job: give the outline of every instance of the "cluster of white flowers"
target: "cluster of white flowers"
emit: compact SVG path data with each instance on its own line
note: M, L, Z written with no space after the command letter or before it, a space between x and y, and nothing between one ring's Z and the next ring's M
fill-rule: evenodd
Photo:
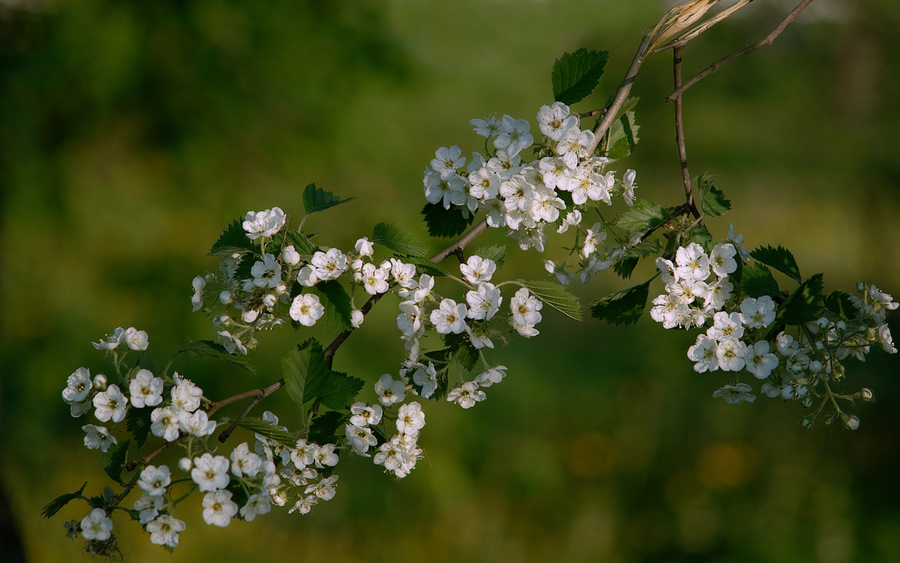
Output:
M428 202L448 209L452 206L460 208L466 216L485 210L488 227L507 228L522 250L534 248L543 253L546 240L545 227L552 224L558 233L564 233L572 226L584 241L581 246L580 266L583 279L611 265L610 251L598 247L608 236L601 223L585 230L581 225L584 210L600 203L611 205L613 197L621 195L628 206L633 205L636 173L629 169L618 182L613 171L605 171L609 158L587 153L594 140L593 131L580 129L578 116L571 114L569 107L559 101L549 106L542 106L536 116L542 137L533 159L523 156L525 150L535 144L528 121L505 115L500 119L495 118L470 120L477 134L486 138L487 156L474 151L468 163L457 145L439 148L424 174L424 192ZM570 278L562 267L553 267L550 273L557 273L564 284Z
M708 255L696 242L677 249L675 263L658 257L657 264L667 292L652 300L651 318L667 328L693 328L711 324L687 351L688 358L694 362L694 370L699 373L721 370L736 372L745 370L762 382L761 391L766 396L798 401L811 407L816 397L831 397L829 382L839 380L845 373L841 361L850 356L863 362L871 344L880 345L887 353L896 353L886 318L886 311L896 309L898 305L891 296L871 285L859 284L856 295L848 296L856 311L852 320L823 317L798 328L796 335L781 330L771 343L766 338L778 314L776 303L771 296L745 297L738 304L733 298L734 287L727 277L737 269L736 256L745 261L749 258L730 228L729 237L733 242L717 244ZM730 403L751 402L756 398L748 384L738 382L719 388L714 394ZM841 418L848 428L858 428L858 419L839 410L833 415ZM855 396L867 400L872 398L871 391L864 389Z

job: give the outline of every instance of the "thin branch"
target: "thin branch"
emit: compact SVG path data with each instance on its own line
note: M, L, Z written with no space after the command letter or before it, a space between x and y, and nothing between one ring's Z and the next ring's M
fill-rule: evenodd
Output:
M607 107L605 116L597 126L594 131L595 138L592 144L586 148L589 155L593 154L598 145L614 121L618 117L618 113L627 99L639 69L647 53L647 48L650 42L650 35L645 35L617 91L611 104Z
M665 101L673 101L691 87L726 64L740 57L765 46L772 44L777 37L781 34L788 25L794 21L797 17L813 0L802 0L782 22L766 37L762 40L746 47L741 50L726 56L711 64L705 69L689 80L667 97Z
M680 95L675 98L675 125L676 139L678 150L685 194L685 200L695 218L699 219L700 215L694 203L691 180L687 162L686 146L684 134L683 121L683 107L682 96ZM675 47L673 50L674 60L673 64L674 84L676 90L681 86L682 80L682 47Z
M430 260L434 263L440 263L450 255L459 253L476 238L487 228L487 220L485 219L480 222L467 233L461 237L458 241L435 255Z

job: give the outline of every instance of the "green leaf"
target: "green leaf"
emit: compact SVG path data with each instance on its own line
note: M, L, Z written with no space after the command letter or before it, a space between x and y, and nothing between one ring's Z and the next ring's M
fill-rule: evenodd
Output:
M662 252L663 248L661 241L657 238L651 238L643 241L637 245L629 249L626 254L634 257L645 258L649 256L654 256L658 255Z
M73 493L63 494L44 506L41 513L44 518L49 518L53 516L67 504L72 500L79 498L81 498L83 492L88 482L85 482L79 490Z
M743 267L741 279L741 287L745 296L757 298L766 295L773 297L780 296L780 289L770 270L764 265L758 263L754 263Z
M308 238L301 233L294 231L286 231L285 233L288 243L293 245L296 251L302 255L311 255L315 253L316 248Z
M608 152L607 156L612 159L616 160L624 158L631 154L636 148L639 139L638 132L640 128L637 124L634 111L623 108L620 112L620 116L612 124L610 128L608 146L611 147ZM632 108L637 104L638 98L631 98L626 102L628 108Z
M256 250L256 247L248 237L242 226L242 220L236 219L230 224L220 236L209 252L209 256L230 256L236 253L244 253Z
M440 277L448 275L448 273L440 264L436 264L427 258L407 256L402 261L405 263L413 264L416 266L418 274L427 274L433 277Z
M696 178L696 184L701 194L702 204L702 212L705 217L714 217L723 215L731 209L731 204L730 200L726 199L723 192L714 186L711 177L702 174Z
M308 441L318 444L334 443L344 436L337 436L337 429L348 421L350 415L336 411L328 411L315 418L312 422L308 437Z
M551 77L554 99L567 105L571 105L580 101L589 95L597 86L602 75L608 56L608 51L591 51L581 48L573 53L565 53L554 63Z
M498 269L502 267L505 261L506 247L503 245L483 245L476 249L472 254L485 259L491 260L496 263Z
M616 262L613 267L614 271L621 277L624 279L629 279L639 261L638 257L631 257L622 259Z
M626 326L637 322L645 309L649 291L650 279L641 284L617 292L604 297L594 302L591 308L592 317L619 325Z
M756 248L750 253L752 257L758 261L784 273L793 279L799 282L802 280L796 261L790 252L786 249L780 246L774 248L770 246Z
M372 236L371 241L381 245L397 253L414 256L425 257L429 251L410 235L394 225L382 222L375 226Z
M130 441L127 440L118 444L112 444L104 456L104 469L108 476L116 482L121 483L121 474L124 469L126 457Z
M637 199L633 207L619 218L616 224L620 228L632 232L640 232L656 228L662 225L671 217L668 211L658 204L642 199Z
M223 419L223 422L230 423L248 430L280 444L290 447L295 447L298 439L297 435L283 430L260 418L246 418L238 420Z
M351 299L345 288L336 280L329 280L324 282L320 282L312 289L312 293L317 294L323 302L324 310L324 320L330 325L335 327L339 330L345 330L352 327L351 317L352 309Z
M823 274L819 273L812 276L801 284L785 301L779 310L779 314L776 320L776 325L780 322L787 325L801 325L814 320L820 317L823 301L822 291L823 287Z
M152 421L151 416L153 409L149 408L143 408L141 409L131 409L126 418L127 424L127 428L131 433L134 440L136 448L141 448L146 441L150 433Z
M713 246L713 237L707 228L703 225L698 223L691 228L687 233L685 244L688 242L694 242L700 245L708 252L710 252Z
M479 357L478 351L465 336L461 333L459 334L451 334L445 335L444 341L451 361L455 361L464 371L469 372L474 368L478 361Z
M285 386L289 396L303 409L305 403L313 398L313 392L309 389L312 381L317 385L322 385L318 382L327 378L328 367L321 344L316 339L309 339L303 343L295 350L282 357L282 369Z
M316 398L324 406L334 410L349 408L364 385L364 381L360 378L349 376L343 373L330 371L327 379L322 390L318 392Z
M452 207L446 210L443 205L427 203L424 207L421 212L424 217L429 235L436 237L453 237L462 234L466 229L475 219L475 214L471 213L464 214L463 209L459 207Z
M848 320L856 318L861 313L851 299L849 294L840 290L829 293L824 299L824 305L828 310L844 319Z
M195 359L210 358L220 359L233 364L255 375L256 371L250 361L246 356L229 354L225 348L217 342L206 340L193 341L181 349L178 353L186 352Z
M545 304L557 310L567 316L575 320L581 320L582 316L580 304L576 296L570 292L562 285L556 282L544 280L538 281L523 281L519 280L533 295Z
M355 198L350 198L342 199L332 193L317 187L314 183L307 185L302 195L302 200L307 214L310 214L328 209L337 205L352 201Z

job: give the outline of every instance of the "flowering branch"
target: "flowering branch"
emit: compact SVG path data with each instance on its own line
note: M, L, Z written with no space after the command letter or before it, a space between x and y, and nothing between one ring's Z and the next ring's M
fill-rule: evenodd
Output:
M683 127L683 104L681 94L675 98L675 125L676 139L678 150L685 194L685 200L695 218L700 218L700 214L694 203L691 178L688 168L687 161L686 146ZM682 47L675 47L673 51L674 65L674 81L676 89L681 86L682 76Z

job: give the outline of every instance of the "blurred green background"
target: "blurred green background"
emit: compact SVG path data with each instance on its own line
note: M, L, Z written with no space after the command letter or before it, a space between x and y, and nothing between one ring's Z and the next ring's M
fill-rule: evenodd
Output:
M89 344L120 325L148 330L153 356L162 363L184 342L213 335L207 319L190 313L191 277L217 266L205 254L228 220L275 205L299 215L301 190L310 181L357 202L311 220L323 240L345 249L384 219L423 234L421 173L438 146L480 147L467 120L506 113L533 121L537 107L552 101L548 74L556 56L582 46L611 51L606 77L591 101L598 108L617 85L641 37L669 7L658 0L590 1L419 0L224 2L116 2L109 0L0 2L0 185L2 189L2 424L10 432L0 446L0 482L11 508L4 529L20 534L22 553L11 535L0 540L3 561L77 561L89 559L61 526L88 513L84 504L72 504L51 520L40 518L41 506L87 481L90 495L107 484L99 455L81 447L82 432L59 397L67 376L81 365L99 373L109 368ZM879 352L848 370L852 390L868 385L878 400L860 407L862 426L855 434L829 427L801 430L802 407L771 399L732 407L710 396L728 378L695 374L684 354L694 335L663 330L648 319L621 330L589 320L579 324L548 312L538 338L497 351L490 358L509 367L509 377L469 412L449 404L430 404L422 441L428 456L405 481L393 481L364 459L344 456L337 497L306 516L277 513L223 530L204 525L194 498L177 511L188 527L171 557L133 523L116 518L120 542L128 561L311 560L347 561L900 561L900 485L898 481L898 361ZM727 66L689 91L684 102L691 173L710 172L735 205L733 213L708 225L721 238L732 220L748 245L783 244L796 254L803 274L825 271L826 289L849 288L862 279L900 295L900 230L897 226L900 122L900 8L895 0L819 1L773 45ZM635 84L642 138L637 153L617 166L637 169L641 196L677 205L681 191L670 104L671 54L648 59ZM741 16L714 29L685 50L686 74L769 33L792 3L757 0ZM336 367L371 381L397 369L403 349L392 330L393 307L383 306L337 355ZM285 329L261 341L256 378L215 362L175 364L215 399L280 377L279 357L297 336ZM534 252L512 260L504 276L534 278L545 274ZM630 284L608 274L577 290L585 302ZM263 407L289 413L290 403L276 394Z

